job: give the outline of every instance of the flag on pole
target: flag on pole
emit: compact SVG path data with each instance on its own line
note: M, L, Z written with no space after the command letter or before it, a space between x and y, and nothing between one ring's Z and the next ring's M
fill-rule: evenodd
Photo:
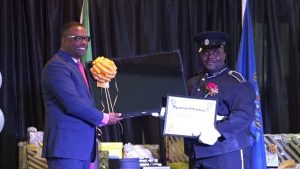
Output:
M255 103L256 107L255 114L255 119L251 127L251 132L255 135L256 139L252 150L251 169L266 169L266 161L264 141L263 123L262 118L262 113L261 108L259 91L256 72L256 64L254 46L251 15L250 11L249 0L242 0L247 2L241 4L245 4L245 8L243 16L243 26L242 33L238 58L235 69L239 72L251 83L255 90L256 94L256 98Z
M83 3L81 13L80 19L80 23L84 25L86 28L88 35L89 37L90 35L90 30L89 15L89 11L88 0L84 0ZM86 62L93 60L91 59L93 59L92 54L92 49L91 42L89 42L88 45L87 51L86 55L83 56L81 61L85 66Z

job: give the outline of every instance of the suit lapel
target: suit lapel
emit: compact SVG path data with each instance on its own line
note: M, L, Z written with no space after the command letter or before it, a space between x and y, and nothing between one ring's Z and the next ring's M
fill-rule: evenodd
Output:
M84 85L87 93L91 101L92 101L92 97L91 95L90 88L87 86L83 76L82 75L79 69L74 61L70 55L60 50L57 54L60 58L64 60L67 64L69 64L71 68L75 71L77 76L80 77L81 81Z

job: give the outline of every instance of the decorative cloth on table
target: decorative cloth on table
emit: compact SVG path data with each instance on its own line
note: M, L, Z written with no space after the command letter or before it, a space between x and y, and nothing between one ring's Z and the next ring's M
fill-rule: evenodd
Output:
M85 81L87 86L89 87L89 85L85 72L84 68L81 62L76 62L76 64L80 71Z

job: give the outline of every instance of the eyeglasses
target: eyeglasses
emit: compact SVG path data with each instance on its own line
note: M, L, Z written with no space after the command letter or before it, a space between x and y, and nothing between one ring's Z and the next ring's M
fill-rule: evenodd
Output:
M70 38L76 41L77 42L82 42L83 40L88 42L92 39L91 38L90 36L78 36L72 35L74 36L66 36L64 37Z

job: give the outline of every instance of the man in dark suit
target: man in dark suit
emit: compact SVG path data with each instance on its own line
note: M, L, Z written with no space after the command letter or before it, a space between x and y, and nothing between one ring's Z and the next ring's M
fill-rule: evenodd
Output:
M208 131L202 131L199 136L199 133L197 133L198 138L185 138L185 152L189 157L189 163L190 169L249 169L251 156L251 147L254 141L250 131L250 127L254 121L255 113L255 106L254 102L255 98L255 93L250 83L246 82L245 80L238 72L230 70L225 63L226 55L225 46L229 38L228 34L221 32L204 32L194 37L195 41L200 44L199 55L204 70L197 75L191 78L188 82L188 89L189 95L201 98L205 97L217 100L217 104L215 129Z
M84 70L80 61L81 57L86 54L88 43L90 39L85 28L82 24L75 22L69 22L63 26L61 38L61 48L49 61L44 68L42 74L42 88L45 110L45 121L43 147L42 156L47 159L49 169L89 169L91 161L94 161L97 152L96 135L95 130L96 126L100 126L108 124L114 124L121 120L120 113L105 113L95 108L95 104L92 98L88 82L85 75Z

